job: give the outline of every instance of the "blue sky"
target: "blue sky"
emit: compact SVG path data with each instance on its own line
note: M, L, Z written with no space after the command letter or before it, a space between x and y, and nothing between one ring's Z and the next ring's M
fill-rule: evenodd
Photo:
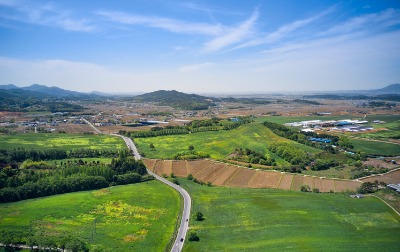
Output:
M106 92L147 92L161 89L200 93L254 93L258 92L350 90L378 88L400 81L400 0L325 1L321 0L262 0L256 1L234 0L196 0L188 1L166 0L142 0L120 1L97 0L89 1L74 0L56 1L34 0L0 0L0 84L13 83L21 87L36 83L85 92L96 90Z

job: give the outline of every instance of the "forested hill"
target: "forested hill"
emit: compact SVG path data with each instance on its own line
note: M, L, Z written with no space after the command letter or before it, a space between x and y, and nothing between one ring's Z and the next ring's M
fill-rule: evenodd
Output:
M136 96L132 99L136 102L146 102L155 103L159 105L166 106L170 106L176 108L197 110L206 109L210 106L214 106L213 99L216 98L211 98L194 94L188 94L180 92L173 90L169 91L165 90L160 90L155 92L147 93L142 95Z
M73 112L80 111L84 108L78 104L74 104L63 98L54 97L50 95L43 93L34 91L19 89L0 89L0 111L12 111L19 112L40 111L63 112Z
M93 94L82 93L80 92L75 91L67 90L57 87L54 86L50 87L43 85L38 84L34 84L30 86L24 87L18 87L12 84L7 84L5 85L0 85L0 90L7 90L14 93L27 94L35 94L36 96L41 95L41 96L46 95L48 96L61 98L62 97L84 97L93 96Z

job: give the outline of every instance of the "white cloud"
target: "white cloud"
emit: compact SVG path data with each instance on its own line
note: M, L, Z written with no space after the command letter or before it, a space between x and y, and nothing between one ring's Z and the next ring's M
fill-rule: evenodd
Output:
M211 36L216 35L220 33L225 29L222 25L218 24L197 23L187 22L169 18L129 14L121 12L111 11L99 11L95 13L105 18L110 21L122 24L129 25L142 25L150 27L163 29L171 32L189 34L201 34Z
M258 10L255 10L249 19L246 20L237 27L232 27L225 33L206 43L205 44L203 50L205 52L213 52L218 51L224 48L237 43L249 37L253 32L253 27L259 16Z
M207 63L203 63L191 65L187 65L179 67L178 70L180 72L191 72L214 66L216 64L209 62L205 62Z

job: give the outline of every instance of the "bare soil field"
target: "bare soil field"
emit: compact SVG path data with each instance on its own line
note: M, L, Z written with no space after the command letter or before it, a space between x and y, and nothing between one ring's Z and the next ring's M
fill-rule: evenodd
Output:
M385 168L392 169L399 167L399 165L398 164L394 164L390 162L385 162L385 160L374 159L368 158L367 161L364 161L363 164L369 166L377 167L377 168L381 167ZM394 157L393 160L396 160Z
M143 162L148 169L154 172L154 166L157 161L156 159L142 159Z
M206 160L194 160L196 161L192 161L188 162L189 172L195 177L199 174L200 174L203 169L212 164L210 161Z
M172 172L179 177L185 177L190 173L197 179L206 183L210 181L213 185L224 186L258 188L276 188L286 190L300 190L302 185L308 185L311 189L318 188L320 192L328 192L332 191L337 192L356 191L361 184L360 181L349 180L329 179L310 176L306 176L299 174L284 173L276 171L269 171L250 169L230 164L227 164L210 160L179 161L165 160L161 160L143 159L145 165L159 175L168 175ZM386 181L391 181L400 180L400 170L385 176L380 176L380 178L387 178ZM369 178L364 181L373 181L377 178Z
M204 178L205 181L210 181L212 183L215 179L217 177L223 172L226 165L222 163L214 163L213 168L213 170L207 174Z
M256 173L256 172L257 171L253 170L243 168L238 170L240 171L234 176L236 177L232 178L228 185L228 186L239 187L249 187L248 185L251 180Z
M187 172L187 168L186 161L182 160L178 160L180 161L172 161L172 172L173 172L175 176L182 177L186 177L188 175Z
M300 190L301 186L304 185L305 185L305 177L303 176L299 176L295 175L293 178L292 185L291 183L291 188L289 189L294 190ZM312 187L312 183L311 182L311 186L308 184L307 184L308 186Z
M376 180L380 182L383 182L387 184L399 184L400 182L400 170L396 170L385 174L380 174L373 176L365 178L360 178L359 180L363 182L373 182Z
M291 188L292 182L294 178L294 176L293 174L285 173L282 177L280 182L278 186L279 189L290 190Z
M77 124L67 123L63 123L53 127L51 126L47 126L47 128L54 128L58 130L59 131L64 131L69 134L81 134L90 132L91 133L97 134L98 133L94 131L92 127L87 124Z
M314 187L312 188L316 188L319 189L320 192L330 192L330 191L334 192L335 188L334 185L334 181L330 179L319 178L315 177L313 181L314 183Z
M358 187L362 184L360 182L348 180L334 180L335 190L335 192L355 191L357 191Z

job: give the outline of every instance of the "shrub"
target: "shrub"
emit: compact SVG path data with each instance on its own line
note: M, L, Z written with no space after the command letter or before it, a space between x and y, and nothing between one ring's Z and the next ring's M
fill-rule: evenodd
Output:
M200 240L199 237L196 232L191 232L189 236L189 241L199 241Z
M300 189L300 191L305 192L310 192L311 190L309 185L302 185Z
M312 191L314 193L318 193L321 191L317 188L313 188Z

